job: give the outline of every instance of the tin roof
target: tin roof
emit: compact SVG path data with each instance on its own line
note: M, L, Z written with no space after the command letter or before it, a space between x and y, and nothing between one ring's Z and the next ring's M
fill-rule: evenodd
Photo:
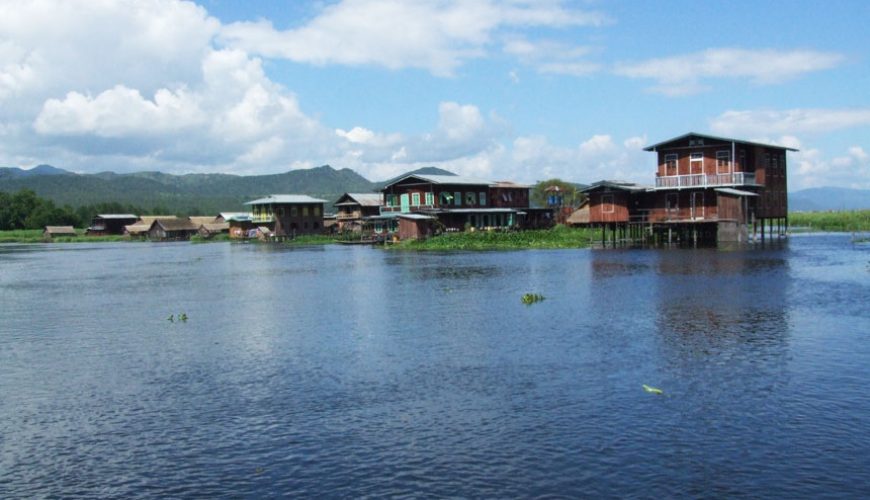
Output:
M396 216L402 218L414 220L433 220L436 218L432 216L416 213L402 213Z
M738 139L714 136L713 135L701 134L693 132L689 132L680 136L645 147L643 151L654 151L659 147L665 145L691 137L695 137L726 142L732 142L750 145L781 149L791 151L798 151L797 149L793 148L769 144L760 143Z
M602 180L591 184L580 190L583 192L589 192L599 188L607 188L628 191L645 191L650 187L630 182L618 180Z
M59 234L57 235L70 234L75 235L76 232L73 226L45 226L44 232L51 234Z
M415 178L435 184L456 185L491 185L492 181L482 179L463 176L438 175L409 174L399 178L387 185L388 186L393 185L410 178Z
M383 195L380 193L346 193L339 198L339 199L333 206L357 205L369 207L376 207L382 205ZM341 202L345 199L352 200L352 201Z
M97 214L97 217L104 219L138 219L138 216L133 214Z
M285 204L294 204L317 203L325 203L328 201L311 197L307 195L291 194L273 194L263 198L243 203L247 205Z
M716 188L715 191L727 194L738 196L758 196L758 194L753 192L740 190L731 188Z

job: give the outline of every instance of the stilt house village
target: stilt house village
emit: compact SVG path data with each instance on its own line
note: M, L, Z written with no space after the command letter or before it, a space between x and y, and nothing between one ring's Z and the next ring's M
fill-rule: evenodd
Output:
M652 173L650 186L617 180L601 180L579 188L586 198L576 206L565 206L555 186L545 206L532 206L530 185L452 175L406 174L386 183L378 192L345 193L333 202L301 194L273 194L246 202L249 212L224 212L212 217L142 216L131 214L101 214L93 219L88 235L125 234L132 238L159 240L183 240L197 234L206 239L222 233L233 239L282 240L310 234L357 234L366 243L426 238L443 232L543 229L556 223L601 228L602 240L642 242L745 242L758 237L784 235L787 228L787 152L796 149L695 133L690 133L645 147L656 156L656 170ZM46 237L63 232L59 227L46 229Z

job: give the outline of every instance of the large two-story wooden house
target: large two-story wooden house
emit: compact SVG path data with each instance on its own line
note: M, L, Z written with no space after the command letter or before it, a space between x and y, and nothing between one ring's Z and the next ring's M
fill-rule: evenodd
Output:
M657 167L654 186L643 186L615 181L604 181L593 184L584 190L589 198L591 225L610 225L613 229L630 232L639 225L669 236L728 242L748 241L749 233L784 232L787 226L787 151L797 151L792 148L694 133L690 133L646 147L644 150L657 153Z
M302 234L317 234L323 231L323 206L326 200L314 198L307 195L291 194L275 194L262 198L244 203L251 207L252 218L251 223L256 226L262 226L269 229L278 238L291 237Z
M404 218L418 225L430 221L436 221L445 231L461 230L467 227L483 228L508 228L525 226L529 219L529 192L530 186L508 182L497 182L462 176L410 174L395 180L383 188L384 205L381 209L382 214L397 213L399 218ZM400 234L426 234L426 231L402 232L400 220Z

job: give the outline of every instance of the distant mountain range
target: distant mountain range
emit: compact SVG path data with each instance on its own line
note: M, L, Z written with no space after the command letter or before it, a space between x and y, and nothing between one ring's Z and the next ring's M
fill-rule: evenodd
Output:
M33 189L39 196L50 199L59 205L81 206L107 202L116 202L148 209L158 207L170 213L209 214L224 211L244 210L244 202L269 194L284 193L300 193L322 198L328 201L327 210L331 210L331 204L344 192L373 192L395 179L373 182L346 168L337 170L328 165L305 170L295 170L279 174L247 176L224 174L196 174L176 175L157 172L78 174L48 165L40 165L27 170L13 167L0 168L0 191L14 192L24 188ZM870 209L870 190L862 190L830 187L806 189L789 193L789 209L793 211L816 211ZM426 167L408 173L436 175L455 175L451 172L435 167Z
M815 211L848 210L870 209L870 190L827 187L810 188L789 193L789 211Z
M270 194L285 193L307 194L327 200L327 209L344 192L375 192L388 181L371 182L350 169L337 170L327 165L311 169L295 170L280 174L247 176L224 174L195 174L177 175L155 172L78 174L47 165L41 165L27 170L16 168L0 168L0 191L13 192L26 188L33 190L38 196L52 200L57 204L75 207L106 202L117 202L150 210L157 207L169 213L205 214L246 209L244 202ZM426 167L413 173L455 175L450 172L434 167Z

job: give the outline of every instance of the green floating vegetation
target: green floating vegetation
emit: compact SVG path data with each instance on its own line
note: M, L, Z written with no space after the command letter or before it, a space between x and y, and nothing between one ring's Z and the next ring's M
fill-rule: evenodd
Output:
M561 225L549 229L516 231L512 230L483 230L445 233L423 240L407 240L388 246L388 248L402 250L437 251L475 251L498 250L544 249L588 248L592 241L600 240L600 234L597 230L581 228L572 228Z
M184 313L179 313L177 316L177 320L181 322L187 322L188 318L188 316ZM172 314L166 319L170 322L174 323L176 319L176 315Z
M521 299L522 303L528 305L536 303L545 300L545 296L535 293L525 293Z
M0 243L44 243L48 242L57 243L77 243L130 241L127 237L120 235L92 236L85 235L83 229L76 229L77 236L62 236L46 239L42 229L19 229L13 230L0 231Z
M660 389L644 384L642 386L645 391L649 393L660 395L663 395L663 391Z
M862 231L870 231L870 210L855 210L851 211L821 212L794 212L789 214L789 227L804 228L813 231L839 232Z

